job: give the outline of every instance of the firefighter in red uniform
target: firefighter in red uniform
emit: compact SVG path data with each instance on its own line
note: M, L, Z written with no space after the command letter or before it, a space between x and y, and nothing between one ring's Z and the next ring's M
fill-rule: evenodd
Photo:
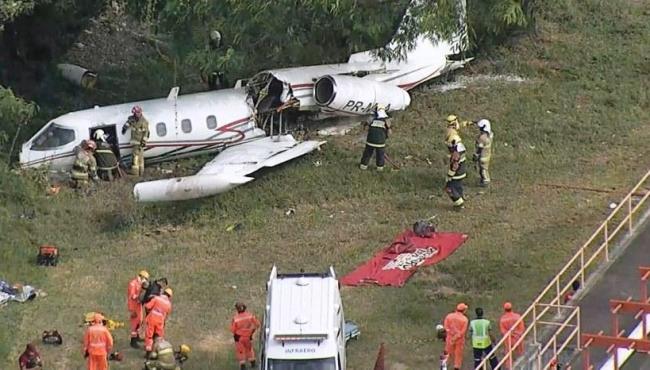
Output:
M443 324L446 334L445 352L453 359L454 370L460 370L462 366L463 354L466 335L469 321L465 314L468 307L465 303L459 303L456 308L456 311L448 314L445 318Z
M83 345L84 357L87 358L87 370L108 370L108 362L107 357L113 346L113 339L109 331L103 324L104 317L100 314L95 314L94 317L93 324L87 328L84 336Z
M239 362L241 370L246 369L246 363L248 359L253 369L255 366L255 354L252 345L252 337L254 333L260 326L259 320L251 313L246 311L246 306L242 303L239 302L234 305L238 313L232 318L231 329L235 342L236 356Z
M145 319L146 326L145 335L145 349L149 354L153 349L153 338L154 334L164 339L164 332L165 320L172 310L172 304L170 300L173 294L172 289L170 288L165 288L162 295L155 297L145 304L145 308L147 309L148 313Z
M127 305L130 316L130 334L131 340L130 345L134 348L138 348L139 334L143 319L142 304L140 300L140 295L144 286L142 285L149 281L149 273L143 269L134 279L129 282L127 293Z

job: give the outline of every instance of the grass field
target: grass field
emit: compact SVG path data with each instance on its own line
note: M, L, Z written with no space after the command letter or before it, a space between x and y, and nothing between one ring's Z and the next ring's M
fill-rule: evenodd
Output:
M232 339L227 329L235 300L247 301L254 312L261 313L264 302L264 286L273 263L282 271L323 270L332 264L341 276L368 258L416 219L436 215L439 230L464 232L471 236L462 248L438 266L422 269L401 289L368 287L342 289L346 317L360 324L362 337L348 346L348 369L371 369L380 342L387 342L387 360L392 369L430 370L440 354L441 343L434 340L433 326L461 300L473 307L483 306L489 318L497 318L502 301L510 300L522 310L607 214L607 205L621 197L649 167L650 109L648 94L650 83L650 7L642 1L623 0L547 1L538 17L539 34L481 56L464 74L516 74L528 79L523 83L490 82L441 94L427 86L413 91L411 108L396 117L388 152L402 170L382 173L357 171L356 167L362 148L361 131L330 139L323 151L266 173L254 182L219 197L177 204L137 205L130 198L133 181L101 186L92 197L83 198L68 190L48 199L37 183L4 174L0 180L0 278L32 284L50 295L25 304L10 304L0 310L0 369L14 368L17 357L26 342L40 339L41 331L56 328L64 333L63 347L42 349L48 369L83 369L80 345L83 331L79 325L85 312L100 309L109 316L126 321L125 293L127 281L139 270L146 267L154 276L167 276L174 290L174 311L166 327L172 344L187 343L194 349L187 369L235 369ZM453 112L466 119L490 118L496 134L492 168L493 186L486 194L478 195L477 175L473 170L466 182L467 209L456 213L442 190L446 156L442 141L444 116ZM37 246L45 242L59 246L64 259L57 268L37 268L33 263ZM128 329L114 331L117 348L125 350L127 361L112 365L112 369L137 369L142 353L128 349ZM548 188L543 182L615 189L609 194ZM462 133L471 152L475 133L468 128ZM183 161L188 173L201 166L201 160ZM225 227L238 221L244 225L240 231L227 232ZM297 212L289 218L283 213L291 206Z

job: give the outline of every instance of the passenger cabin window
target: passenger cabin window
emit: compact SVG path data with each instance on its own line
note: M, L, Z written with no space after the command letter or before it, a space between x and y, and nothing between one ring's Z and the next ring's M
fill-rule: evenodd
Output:
M184 133L190 133L192 130L191 120L189 119L183 119L181 122L181 128Z
M164 122L160 122L156 124L156 132L159 137L164 137L167 133L166 125Z
M206 118L207 129L216 129L217 127L217 121L215 116L213 115L211 115Z
M41 151L50 150L63 146L72 142L75 140L75 134L74 130L59 126L55 123L51 123L49 127L38 136L32 143L31 150Z

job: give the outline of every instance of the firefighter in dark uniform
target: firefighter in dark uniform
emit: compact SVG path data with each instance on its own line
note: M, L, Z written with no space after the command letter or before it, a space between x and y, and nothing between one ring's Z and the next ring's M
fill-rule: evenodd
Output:
M361 160L360 169L365 170L368 168L369 161L375 151L377 170L379 171L383 171L385 161L384 152L386 144L386 140L391 132L390 119L382 105L378 105L373 118L369 126L365 148Z
M99 177L107 181L112 181L117 173L118 175L118 165L117 158L110 145L107 141L107 135L100 129L95 131L94 135L97 145L94 155L97 163L97 168Z
M464 197L462 183L463 180L466 176L466 150L463 144L454 140L452 140L451 152L448 171L447 174L445 190L451 199L455 208L460 209L464 208Z
M129 117L122 129L122 134L124 135L128 129L132 129L130 143L132 147L132 161L131 174L138 176L142 176L144 173L144 150L150 135L149 126L149 122L143 117L142 108L138 106L134 106L132 110L132 116Z

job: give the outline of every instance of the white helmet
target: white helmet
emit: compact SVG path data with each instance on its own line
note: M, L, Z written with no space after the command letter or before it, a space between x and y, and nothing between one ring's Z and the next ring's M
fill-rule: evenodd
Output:
M491 125L489 120L485 119L482 119L477 122L477 125L479 129L488 133L491 134Z
M96 141L101 141L106 142L107 140L107 136L102 129L95 130L94 137Z

